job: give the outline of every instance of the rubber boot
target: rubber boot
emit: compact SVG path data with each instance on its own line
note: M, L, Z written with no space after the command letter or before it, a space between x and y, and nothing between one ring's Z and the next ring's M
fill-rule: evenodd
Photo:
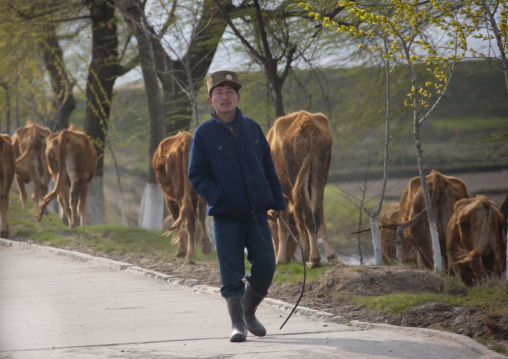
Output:
M244 311L244 308L242 300L242 296L234 296L226 298L228 310L232 323L232 332L230 338L230 342L242 342L246 340L247 334L247 330Z
M255 313L258 306L262 301L265 297L256 293L250 285L251 284L247 283L245 288L245 292L243 296L243 300L245 312L245 316L247 328L253 335L258 336L266 336L266 330L263 325L259 322L255 316Z

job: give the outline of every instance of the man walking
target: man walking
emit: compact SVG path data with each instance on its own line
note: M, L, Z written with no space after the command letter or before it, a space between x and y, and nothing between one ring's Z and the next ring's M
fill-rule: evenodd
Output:
M213 217L213 233L216 245L221 279L221 295L226 299L228 311L231 318L233 330L229 340L233 342L246 341L247 330L257 336L266 336L266 330L255 316L256 309L266 295L276 269L274 249L267 220L267 210L273 210L273 215L277 217L286 208L280 183L273 164L269 146L260 126L253 120L244 116L237 106L241 97L239 93L241 86L237 73L230 71L217 71L207 79L208 101L214 109L211 114L211 118L197 127L194 133L189 157L189 178L193 188L207 203L207 214ZM245 274L244 250L251 265L250 273Z

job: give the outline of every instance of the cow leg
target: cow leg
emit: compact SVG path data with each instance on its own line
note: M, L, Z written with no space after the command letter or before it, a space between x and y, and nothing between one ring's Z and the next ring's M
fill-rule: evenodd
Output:
M507 256L506 245L507 242L503 227L503 217L498 217L499 221L493 220L489 227L491 231L489 235L489 242L488 246L484 252L482 260L485 269L489 272L501 278L503 277L504 269L506 262L506 254ZM495 213L491 218L495 219Z
M201 247L201 252L204 254L210 254L212 251L212 244L209 237L206 229L206 225L203 220L203 223L198 223L198 227L196 233L196 239L200 241L199 242Z
M310 258L309 262L307 262L308 267L311 268L321 267L321 257L319 251L317 240L317 236L316 232L315 234L307 233L309 234L310 252Z
M57 196L57 201L59 205L60 218L61 218L63 224L68 226L69 225L70 211L67 200L66 199L67 197L63 195L59 194Z
M181 258L186 256L187 254L187 250L185 244L185 239L183 234L178 231L175 231L173 235L173 236L177 237L172 240L177 242L177 248L176 257Z
M210 254L212 250L212 244L209 237L206 226L206 213L204 213L205 217L204 218L198 210L198 216L196 235L196 239L200 241L201 250L203 254Z
M83 225L82 226L87 224L86 209L87 204L87 200L88 184L86 184L79 190L78 204L77 206L80 217L80 225Z
M37 206L41 203L43 199L48 193L48 185L43 182L39 180L39 184L38 187L39 189L38 194L38 198L34 198L34 203L37 203ZM47 207L45 207L43 211L43 214L47 214L49 213ZM35 197L35 193L34 191L34 195ZM36 206L33 207L36 208Z
M491 272L502 278L504 271L504 267L506 263L506 245L504 246L503 247L502 243L498 243L498 246L492 251L492 255L491 260L492 261L491 268ZM506 243L506 239L505 241L502 236L501 237L497 237L499 238Z
M278 255L279 245L278 228L277 219L275 219L269 216L268 218L268 222L272 238L272 242L273 242L275 256L277 259Z
M166 206L171 217L174 223L179 217L180 211L180 209L178 203L166 195L165 196L165 200Z
M284 264L289 263L291 259L292 253L288 256L288 249L289 233L287 229L279 218L276 223L276 230L278 242L278 250L276 253L276 264ZM284 212L283 215L285 218L286 223L288 223L288 217Z
M71 185L70 194L70 211L71 215L70 220L70 228L72 228L76 226L78 221L77 220L78 209L79 193L74 183Z
M41 185L39 179L37 175L34 171L31 171L30 173L32 184L33 182L33 190L32 199L34 208L37 208L39 204L41 197L40 189Z
M48 190L50 179L50 173L49 173L47 164L45 156L43 153L39 153L38 160L37 159L38 164L38 168L37 173L39 181L40 195L40 200L41 200L45 197L48 192Z
M482 261L481 256L476 256L470 263L473 274L474 282L477 283L487 278L487 273L483 265Z
M286 240L286 255L285 259L287 263L289 263L295 259L295 253L298 245L291 236L288 236Z
M24 183L23 179L19 178L16 174L15 178L19 191L23 209L26 209L27 207L27 194Z
M194 258L196 258L195 239L195 232L196 234L195 224L189 224L189 229L186 234L187 239L187 243L186 256L185 258L186 262L193 264L194 262Z
M175 230L173 233L173 237L172 242L177 244L177 249L176 256L179 258L186 257L187 251L185 244L185 240L184 235L181 230ZM177 221L180 215L180 208L178 203L169 197L165 196L166 206L168 210L173 221L173 223Z
M327 228L324 219L324 210L322 207L321 213L322 211L321 220L321 224L318 232L318 236L322 237L324 247L325 255L329 262L333 262L337 261L337 258L336 253L334 249L331 245L329 241Z
M59 192L57 196L57 200L60 206L60 211L62 222L66 225L68 225L70 229L71 227L71 212L69 204L69 190L68 185L64 185L59 190Z
M199 242L203 254L207 254L211 253L212 247L210 239L207 232L206 223L206 202L200 198L196 195L194 204L196 216L196 231L195 240Z
M288 235L286 239L286 254L285 258L287 263L289 263L297 258L295 258L295 253L298 246L298 243L288 230ZM289 221L289 225L290 229L293 234L298 240L298 231L295 225ZM301 250L297 253L301 254Z
M309 262L306 263L310 268L321 267L321 256L319 251L318 242L318 236L317 236L319 228L317 227L317 223L319 223L319 218L315 214L311 212L310 208L305 208L305 220L309 246L310 251L309 256Z
M8 238L9 234L9 232L7 218L8 196L2 195L0 195L0 237L4 238Z
M454 271L455 269L457 279L461 281L467 286L472 286L474 283L474 273L472 269L472 263L468 262L469 263L457 263L454 267Z

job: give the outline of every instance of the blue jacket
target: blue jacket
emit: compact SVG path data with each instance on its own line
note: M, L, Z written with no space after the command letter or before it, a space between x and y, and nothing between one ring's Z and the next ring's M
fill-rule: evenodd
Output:
M190 150L188 175L193 188L207 203L207 214L211 216L222 216L234 219L245 220L254 219L260 216L267 216L266 212L271 209L280 210L285 209L285 201L283 197L281 185L274 168L269 145L259 125L253 120L242 115L241 111L237 108L237 117L232 124L236 127L235 133L212 112L212 117L197 127L194 133Z

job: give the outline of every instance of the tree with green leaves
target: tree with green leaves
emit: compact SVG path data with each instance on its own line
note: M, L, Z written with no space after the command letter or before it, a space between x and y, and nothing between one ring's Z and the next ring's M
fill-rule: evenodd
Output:
M227 6L223 1L213 0L216 6L234 34L239 40L249 56L265 73L270 96L275 110L275 117L285 116L283 97L283 87L285 82L298 60L307 61L305 54L310 53L309 49L318 45L316 33L309 21L303 17L301 12L293 1L264 1L254 0L250 2L245 1L238 7L238 11L233 13L227 11Z
M76 106L76 102L72 93L74 82L65 66L63 59L63 52L58 38L66 35L56 35L60 24L75 20L82 8L81 4L74 2L63 4L53 1L37 1L18 3L4 1L0 3L3 21L2 22L3 31L8 31L10 35L6 37L5 45L10 48L4 53L6 55L4 65L15 69L22 82L31 92L35 112L39 122L55 131L68 127L71 114ZM53 94L52 99L47 99L42 93L46 87L51 87ZM48 75L48 82L41 71L45 71ZM13 27L17 29L16 34L11 34Z
M151 129L149 154L149 171L147 187L143 195L140 222L143 227L152 228L156 223L143 225L143 218L153 219L160 228L162 223L158 214L163 207L158 199L160 195L151 164L151 159L156 148L166 135L173 135L182 130L188 130L194 121L197 126L197 93L207 73L227 24L218 20L211 0L206 0L201 2L185 1L161 2L151 10L164 14L162 23L157 28L146 13L145 3L140 1L130 1L116 0L115 4L121 12L125 21L136 38L147 96L150 116ZM162 92L159 92L158 78L162 86Z
M506 51L508 44L508 4L506 1L492 0L469 0L461 2L461 6L458 9L455 2L445 1L438 2L434 0L435 6L439 6L443 13L441 17L436 19L436 24L443 29L447 29L456 33L458 37L449 39L447 44L452 50L458 46L461 55L469 57L483 59L492 63L502 69L508 97L508 61ZM491 137L489 140L494 141L504 141L508 139L508 132L504 131L500 131L497 135Z
M149 158L149 167L147 183L144 190L142 204L139 216L139 226L148 229L158 229L162 228L164 197L156 181L154 170L151 163L151 160L156 149L159 144L165 137L164 114L163 102L158 80L155 69L155 60L156 54L151 40L152 32L141 1L135 0L114 0L114 5L118 8L129 28L136 38L138 48L140 64L142 70L148 104L150 129Z
M451 11L445 12L445 16L439 19L439 25L443 28L452 28L461 35L458 38L460 48L463 53L476 58L481 58L493 63L503 70L507 94L508 96L508 61L506 51L508 47L508 3L503 0L468 0L462 2L462 7L456 12ZM500 130L485 141L504 141L508 140L508 131L504 130ZM508 195L507 195L500 209L504 216L506 229L506 223L508 216ZM472 43L476 43L480 41L484 45L480 46L473 46ZM450 2L446 1L447 9L452 9ZM508 248L507 250L507 266L508 264ZM450 46L456 45L450 41ZM508 279L508 273L506 273L506 279Z
M347 15L347 21L340 23L328 17L322 17L310 3L300 3L316 21L321 21L323 26L332 28L341 33L359 39L359 48L365 47L374 53L379 53L381 58L394 64L393 68L404 65L409 82L405 104L412 111L413 136L419 172L427 213L433 249L433 265L436 272L442 272L440 241L446 240L439 237L426 178L428 171L425 167L422 144L420 137L420 127L439 102L445 92L456 62L465 56L458 52L458 34L452 29L442 29L457 45L450 52L450 47L444 48L434 42L431 31L435 29L434 25L449 9L433 2L409 2L394 0L371 3L344 0L337 3ZM416 66L425 67L428 76L419 76ZM374 227L373 233L378 234Z
M182 130L186 130L198 124L197 113L197 93L204 81L227 26L226 22L219 18L219 11L212 0L202 1L174 1L170 6L162 4L160 13L166 13L167 18L159 29L150 28L152 43L156 54L155 59L155 68L163 89L164 105L166 120L166 131L167 135L173 135ZM223 1L229 12L235 12L236 8L231 0Z
M104 157L106 149L108 126L113 95L113 89L116 79L129 71L132 66L122 66L121 57L118 50L119 44L117 28L117 19L115 15L115 8L111 0L101 1L87 0L82 3L88 7L90 16L92 39L91 59L89 66L86 87L86 114L84 128L85 133L90 137L96 148L98 155L97 165L93 180L89 186L87 216L90 224L104 224L105 214L103 182L104 168Z

